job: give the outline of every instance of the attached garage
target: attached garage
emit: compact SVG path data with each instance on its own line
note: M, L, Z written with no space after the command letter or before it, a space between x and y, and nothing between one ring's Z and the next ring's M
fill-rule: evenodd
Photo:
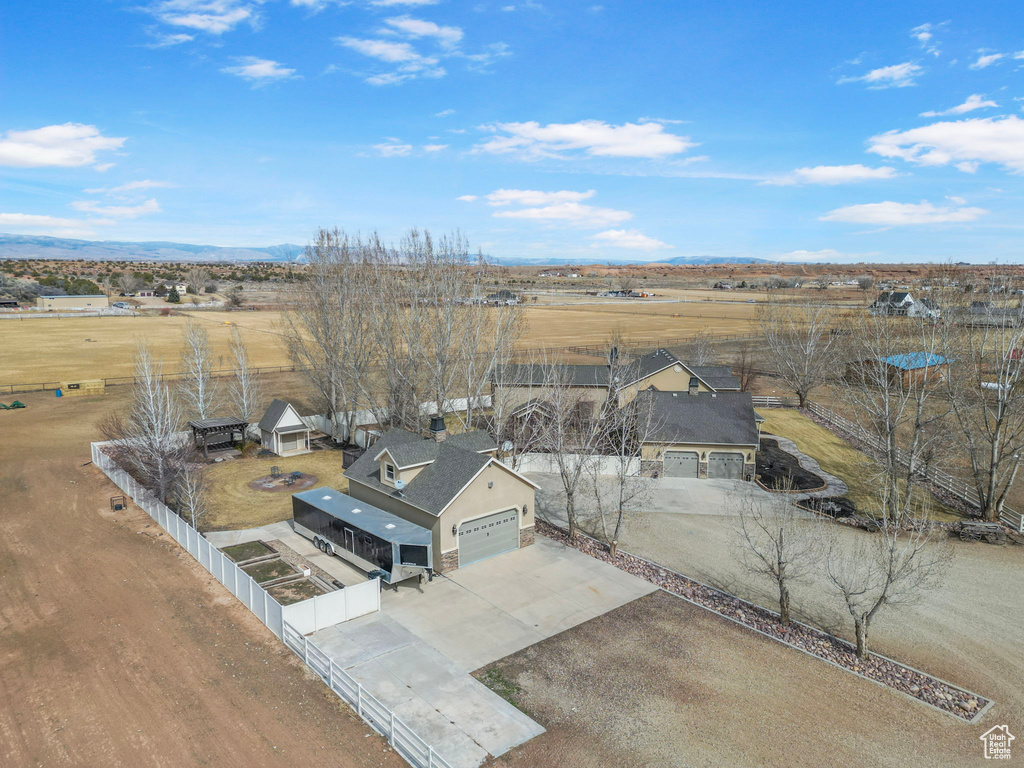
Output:
M459 527L458 538L459 568L519 547L519 536L518 513L514 508L462 523Z
M663 473L665 477L699 478L699 456L696 452L682 451L666 451L664 455L664 468Z
M708 458L708 477L714 479L729 479L738 480L743 478L744 459L742 454L737 453L711 452Z

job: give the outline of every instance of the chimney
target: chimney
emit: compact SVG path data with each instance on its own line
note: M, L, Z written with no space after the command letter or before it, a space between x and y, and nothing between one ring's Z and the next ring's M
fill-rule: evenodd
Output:
M439 443L445 441L447 437L447 432L444 417L439 415L431 417L429 432L430 430L430 436L434 441Z
M609 353L609 363L612 367L617 364L619 352L617 346L611 346Z
M698 395L699 383L697 377L690 377L688 391L690 395Z

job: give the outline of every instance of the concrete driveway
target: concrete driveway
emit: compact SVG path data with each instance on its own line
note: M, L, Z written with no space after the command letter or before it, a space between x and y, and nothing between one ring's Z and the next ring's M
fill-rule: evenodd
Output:
M382 611L316 632L311 639L433 746L455 768L474 768L490 755L497 756L545 731L542 727L468 674L472 671L655 590L651 584L539 535L535 545L484 560L418 586L414 581L382 591Z
M770 493L754 483L735 480L677 478L662 478L650 479L651 486L649 496L640 505L640 513L717 515L728 516L735 515L735 499L749 495L771 497ZM529 477L541 486L536 499L539 513L543 519L562 526L567 524L564 506L564 494L559 476L548 473L528 473ZM586 494L582 494L577 506L583 519L593 518L595 514L585 501Z

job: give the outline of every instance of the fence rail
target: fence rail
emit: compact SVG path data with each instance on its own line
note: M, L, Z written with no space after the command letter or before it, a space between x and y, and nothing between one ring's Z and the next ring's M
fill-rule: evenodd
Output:
M341 592L352 592L358 605L354 608L350 605L350 596L331 593L287 606L282 605L224 554L205 539L201 533L136 481L102 450L107 443L91 443L92 461L117 487L140 507L250 610L289 648L294 652L341 698L353 707L362 718L389 741L396 751L415 768L451 768L450 764L436 754L433 748L383 704L363 689L361 685L288 621L289 614L298 623L308 623L309 603L315 612L317 599L325 598L330 602L342 602L349 618L379 608L379 581L367 582L365 587L376 590L376 607L362 591L363 584L347 588ZM315 617L311 626L315 628L318 622Z
M966 503L977 508L981 508L981 499L974 487L942 470L930 467L916 470L917 474L942 489L961 499ZM830 424L846 432L875 450L883 452L887 448L878 437L870 434L858 424L815 402L808 400L807 407L811 412ZM1024 515L1005 506L1000 510L1000 518L1004 524L1019 532L1024 532ZM796 400L781 398L755 398L754 405L761 407L793 407L797 404ZM912 467L912 458L900 448L896 448L895 455L898 462L907 467ZM758 403L759 400L777 401L781 404Z

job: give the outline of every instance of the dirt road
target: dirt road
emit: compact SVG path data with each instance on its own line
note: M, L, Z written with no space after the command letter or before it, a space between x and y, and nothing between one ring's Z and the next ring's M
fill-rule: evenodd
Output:
M40 393L20 397L29 407L21 411L0 411L0 766L265 766L269 765L400 766L405 763L312 675L255 619L141 511L110 513L108 498L116 490L96 468L86 464L95 424L126 390L98 399L55 399Z

